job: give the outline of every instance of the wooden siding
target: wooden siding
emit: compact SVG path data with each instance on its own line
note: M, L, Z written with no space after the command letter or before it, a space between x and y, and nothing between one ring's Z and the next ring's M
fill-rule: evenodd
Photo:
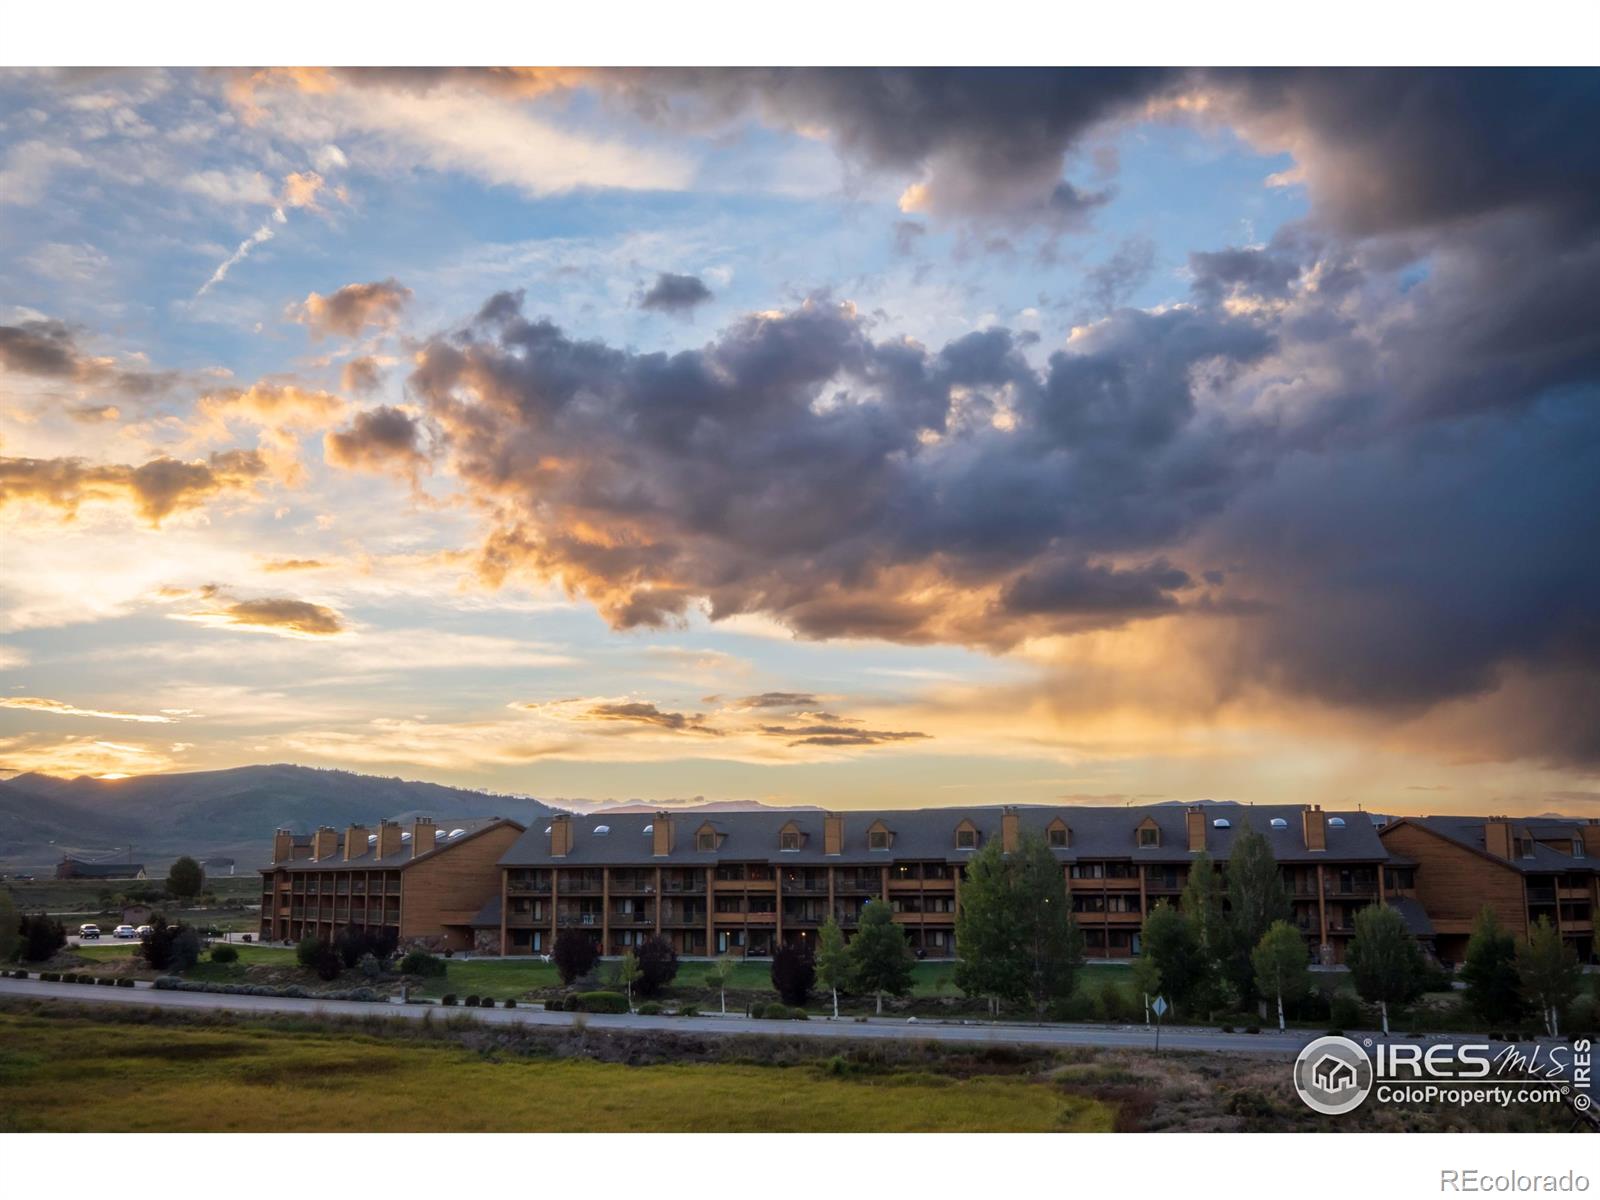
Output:
M401 939L440 936L446 925L465 925L487 903L500 893L501 873L496 862L521 835L521 829L506 823L436 853L402 873Z
M1445 937L1469 934L1483 906L1491 906L1501 924L1518 936L1526 935L1527 923L1523 884L1520 874L1513 868L1414 824L1398 823L1380 831L1380 836L1388 850L1417 862L1415 895L1432 920L1436 933Z

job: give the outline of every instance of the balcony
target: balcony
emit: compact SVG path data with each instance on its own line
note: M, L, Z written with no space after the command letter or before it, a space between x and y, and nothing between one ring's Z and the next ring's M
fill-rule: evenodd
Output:
M1528 904L1552 904L1556 902L1556 889L1552 887L1529 887L1526 891Z
M615 926L629 926L654 925L654 915L649 912L633 912L629 913L613 912L610 918L610 925Z
M579 914L561 914L558 918L558 925L562 927L590 927L599 928L602 923L601 915L597 913L583 913Z

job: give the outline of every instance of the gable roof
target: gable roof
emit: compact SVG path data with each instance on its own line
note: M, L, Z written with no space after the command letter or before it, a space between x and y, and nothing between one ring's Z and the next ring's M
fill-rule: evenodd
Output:
M693 837L677 837L669 855L655 857L650 829L661 813L571 814L572 847L564 857L551 857L546 822L536 822L500 860L502 866L706 865L725 860L791 865L882 864L886 852L869 850L867 831L880 821L895 834L890 855L898 860L968 861L974 850L957 850L953 832L966 820L980 832L979 844L1001 840L1002 806L841 811L845 825L842 853L825 855L823 811L730 811L717 814L715 825L723 840L716 851L698 851ZM1140 807L1014 806L1021 832L1041 838L1057 818L1069 825L1072 845L1050 849L1060 862L1103 859L1189 863L1185 805L1153 805ZM1389 857L1366 813L1328 812L1345 820L1345 827L1329 826L1326 852L1305 850L1299 805L1261 806L1214 804L1205 806L1207 851L1215 860L1226 861L1235 838L1250 827L1265 836L1279 862L1382 861ZM779 851L778 830L791 823L807 836L799 851ZM1147 819L1161 829L1161 846L1137 848L1134 830ZM702 825L692 814L673 817L692 833ZM1214 819L1226 817L1230 828L1215 828ZM609 834L594 836L596 825L609 826ZM1282 828L1269 825L1274 817L1286 820Z
M379 869L399 870L434 858L495 828L508 826L525 833L527 828L519 822L507 818L490 817L486 818L454 819L438 827L434 850L412 857L410 837L403 842L400 854L379 859L377 847L371 836L376 830L369 830L369 841L363 852L347 861L344 857L345 831L339 831L335 853L320 860L294 859L262 867L261 871L269 873L281 870L291 872ZM311 845L311 835L296 835L296 845Z
M1532 855L1504 858L1487 850L1486 830L1489 818L1470 816L1402 817L1385 828L1385 832L1403 825L1414 826L1476 853L1498 864L1521 873L1592 872L1600 869L1600 860L1587 857L1575 857L1544 844L1537 838L1573 840L1582 845L1582 821L1556 821L1545 817L1523 822L1513 818L1508 821L1513 838L1524 837L1531 842Z

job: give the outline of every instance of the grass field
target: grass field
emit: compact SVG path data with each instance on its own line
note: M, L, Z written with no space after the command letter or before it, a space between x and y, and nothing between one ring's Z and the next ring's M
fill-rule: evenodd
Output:
M97 913L103 911L102 896L109 893L112 897L146 888L161 890L163 879L153 878L148 880L68 880L38 879L30 881L6 881L0 885L9 891L18 907L30 911L40 909L54 913ZM204 890L215 897L220 904L258 904L261 896L260 876L253 871L247 874L208 876Z
M700 1063L669 1063L636 1067L584 1058L495 1060L457 1045L338 1032L317 1034L238 1025L224 1029L101 1022L91 1018L38 1017L0 1012L0 1131L1110 1131L1115 1117L1112 1107L1084 1096L1064 1093L1045 1081L1009 1076L959 1078L920 1071L837 1077L819 1063L787 1067Z

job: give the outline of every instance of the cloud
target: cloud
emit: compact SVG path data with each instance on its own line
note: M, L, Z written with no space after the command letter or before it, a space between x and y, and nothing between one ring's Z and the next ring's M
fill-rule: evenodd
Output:
M676 315L688 314L697 306L712 300L713 294L698 276L661 272L648 290L644 291L638 302L640 308Z
M330 432L324 437L324 453L329 462L348 469L370 471L398 470L412 476L426 460L420 447L420 425L410 414L390 406L380 406L358 413L351 425L344 429Z
M717 735L718 731L707 726L700 715L659 710L655 704L646 702L619 702L597 704L590 707L584 713L585 719L646 725L674 732L690 732Z
M345 391L367 396L375 391L381 382L381 364L374 356L361 356L350 360L343 365L341 372L341 386Z
M319 639L339 636L347 631L347 625L342 615L330 607L302 600L280 597L241 600L229 596L216 586L208 586L195 594L203 602L197 607L171 614L172 618L216 628L273 634L282 637Z
M269 573L280 573L326 569L331 564L315 559L293 558L280 558L266 560L261 565L262 570Z
M316 172L295 172L286 176L269 218L248 237L242 241L233 253L219 265L196 293L196 299L202 297L227 278L229 272L247 257L253 250L276 236L277 227L286 224L288 211L300 208L315 207L317 197L324 185L324 178Z
M211 454L207 459L186 461L163 456L138 466L89 464L78 458L33 459L0 457L0 507L23 501L41 503L74 516L81 505L92 502L128 505L154 527L173 514L196 509L219 497L252 492L268 473L266 463L257 451L231 450Z
M88 160L73 148L41 140L30 140L15 144L10 149L0 170L0 205L28 206L44 200L51 179L59 169L88 166Z
M159 773L175 769L179 764L171 752L147 744L105 741L86 735L54 740L28 735L0 739L0 770L15 772L40 772L64 778L88 775L104 779L124 778L131 775Z
M821 702L812 693L792 692L766 692L756 695L743 697L733 702L733 707L745 709L789 708L793 707L814 708Z
M90 245L51 242L43 245L24 260L35 272L47 278L74 283L87 283L105 271L110 263L108 257Z
M385 330L393 327L412 297L412 291L391 277L382 281L348 284L325 296L312 291L302 303L290 309L293 318L306 326L315 337L338 335L354 339L369 327Z
M65 716L75 716L144 723L172 723L175 718L169 715L129 713L125 712L83 708L57 700L33 697L0 697L0 707L13 708Z

